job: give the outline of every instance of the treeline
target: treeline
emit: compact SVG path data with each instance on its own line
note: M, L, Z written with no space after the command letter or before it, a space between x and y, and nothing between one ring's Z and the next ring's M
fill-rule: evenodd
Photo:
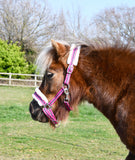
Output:
M5 72L22 72L31 73L35 72L35 68L34 64L35 58L40 50L52 39L58 39L65 40L71 43L75 41L82 41L86 43L91 43L91 41L95 41L100 43L101 40L107 42L113 43L117 41L121 41L134 47L135 41L135 19L132 17L135 17L135 7L130 8L128 7L122 7L112 8L106 9L93 17L92 19L88 19L88 17L82 17L82 11L80 7L76 10L72 11L72 13L68 11L64 12L62 9L59 13L54 13L54 12L49 4L49 0L37 1L39 0L2 0L0 3L0 47L1 51L0 56L0 71ZM19 61L15 61L17 54L23 56L22 64L15 64ZM2 47L6 45L7 50L3 50ZM13 47L13 51L9 52L9 50ZM9 66L4 65L5 61ZM10 63L6 58L10 59ZM12 63L11 62L12 59L14 59ZM24 67L26 69L20 69ZM11 64L16 66L11 66ZM17 50L15 53L15 49Z

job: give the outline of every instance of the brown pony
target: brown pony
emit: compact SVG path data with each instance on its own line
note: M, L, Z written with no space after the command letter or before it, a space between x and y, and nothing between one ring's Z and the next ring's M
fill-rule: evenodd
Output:
M74 66L74 70L71 76L69 84L69 103L74 110L80 102L85 100L92 104L108 118L118 134L121 140L126 146L130 150L126 160L135 160L135 51L129 47L121 45L117 45L112 47L107 46L91 45L89 46L85 45L81 45L79 60L78 65ZM38 60L40 64L45 71L42 83L38 89L50 100L54 97L61 88L63 84L67 71L68 63L67 65L67 60L69 53L70 45L52 40L52 46L45 51L40 54ZM65 106L65 104L63 103L65 96L64 92L52 106L52 110L57 121L61 121L66 120L69 114L69 110ZM42 108L34 99L30 104L30 112L33 119L42 122L50 122L54 127L54 125L44 113L43 114Z

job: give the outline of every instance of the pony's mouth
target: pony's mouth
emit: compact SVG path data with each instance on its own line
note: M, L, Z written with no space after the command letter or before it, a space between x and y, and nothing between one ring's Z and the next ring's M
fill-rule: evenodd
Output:
M43 123L49 122L48 117L47 119L47 115L46 117L43 111L42 112L42 107L39 106L37 102L33 99L30 104L29 110L31 115L32 119Z

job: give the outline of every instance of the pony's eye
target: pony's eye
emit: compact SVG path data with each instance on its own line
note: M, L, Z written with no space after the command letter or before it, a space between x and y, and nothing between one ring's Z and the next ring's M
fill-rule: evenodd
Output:
M47 72L46 75L48 79L50 79L55 75L53 73L49 72Z

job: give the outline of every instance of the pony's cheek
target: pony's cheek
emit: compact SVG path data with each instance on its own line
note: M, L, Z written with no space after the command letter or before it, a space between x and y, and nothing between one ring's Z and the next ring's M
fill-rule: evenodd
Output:
M64 78L63 74L57 74L57 76L55 76L53 80L51 85L50 86L50 90L57 93L60 88L61 88L63 84Z

